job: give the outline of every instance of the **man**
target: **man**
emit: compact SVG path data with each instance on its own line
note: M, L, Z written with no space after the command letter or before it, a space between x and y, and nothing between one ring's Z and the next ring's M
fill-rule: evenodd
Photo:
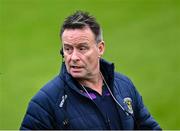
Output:
M20 129L80 129L78 130L87 129L85 130L92 129L100 130L127 129L131 130L134 129L161 129L157 122L152 117L144 105L141 97L130 80L124 75L114 72L114 65L105 61L100 57L103 55L105 48L105 44L102 37L102 32L99 25L96 21L94 17L85 12L79 11L66 18L61 28L60 35L63 47L61 53L64 58L64 61L61 68L61 73L46 85L34 96L30 102L25 116Z

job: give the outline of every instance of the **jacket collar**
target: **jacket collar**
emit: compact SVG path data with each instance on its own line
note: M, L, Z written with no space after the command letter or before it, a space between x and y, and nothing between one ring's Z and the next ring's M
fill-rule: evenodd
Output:
M126 113L129 110L127 104L125 104L124 99L121 95L120 88L122 88L120 82L115 80L114 79L114 64L112 63L110 63L102 59L101 59L100 63L101 67L100 65L101 71L102 73L109 86L110 87L113 94L117 100L118 102L122 107L121 109L125 111L123 112L127 115L130 115Z

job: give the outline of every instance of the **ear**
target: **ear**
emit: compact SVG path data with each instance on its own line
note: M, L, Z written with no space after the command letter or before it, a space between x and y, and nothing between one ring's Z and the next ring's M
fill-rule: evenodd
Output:
M105 45L104 41L102 41L98 43L98 52L100 56L102 56L105 50Z
M63 59L64 57L63 46L60 50L60 54L62 57Z

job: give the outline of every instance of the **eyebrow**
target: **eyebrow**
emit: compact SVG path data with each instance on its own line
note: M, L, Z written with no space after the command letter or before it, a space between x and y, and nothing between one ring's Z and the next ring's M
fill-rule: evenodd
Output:
M85 43L80 43L77 45L74 46L88 46L88 44L84 42ZM66 43L62 44L65 46L73 46L73 45Z
M65 43L62 45L67 46L72 46L72 45Z
M79 43L78 46L88 46L88 44L86 43Z

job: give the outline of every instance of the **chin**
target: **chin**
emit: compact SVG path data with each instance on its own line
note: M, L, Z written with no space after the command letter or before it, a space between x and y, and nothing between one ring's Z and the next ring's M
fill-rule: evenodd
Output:
M79 78L84 78L85 76L81 74L79 74L71 73L72 77L74 78L81 79Z

